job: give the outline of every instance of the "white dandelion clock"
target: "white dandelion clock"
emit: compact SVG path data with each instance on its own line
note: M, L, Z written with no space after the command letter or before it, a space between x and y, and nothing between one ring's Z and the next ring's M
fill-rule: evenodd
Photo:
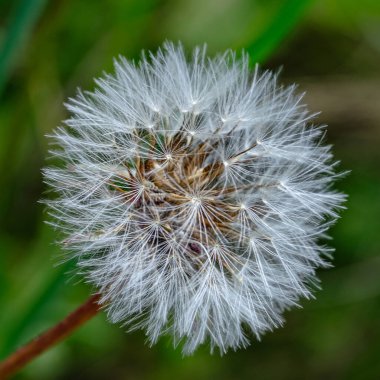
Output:
M97 87L94 92L81 92L67 104L72 117L54 132L54 138L58 147L52 154L60 158L64 165L45 169L45 179L59 196L47 202L56 224L65 234L64 246L69 249L68 257L76 257L79 272L99 290L112 322L123 322L132 328L144 328L152 344L163 334L170 333L176 343L184 341L184 353L190 353L206 341L224 353L228 349L247 345L250 331L259 338L264 333L282 324L282 311L297 304L301 297L310 297L312 288L317 284L316 269L325 265L331 251L318 243L335 220L344 196L330 189L336 177L330 147L322 144L324 128L311 125L312 117L292 87L278 86L276 74L249 70L247 57L238 60L231 51L209 60L205 48L196 48L188 62L181 46L166 43L155 55L143 56L138 66L122 58L115 62L115 73L96 80Z

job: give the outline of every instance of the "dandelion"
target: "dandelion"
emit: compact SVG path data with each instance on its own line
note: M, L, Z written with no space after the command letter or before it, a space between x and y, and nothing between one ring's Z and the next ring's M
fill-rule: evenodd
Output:
M64 165L45 169L45 179L59 197L47 202L56 226L66 234L62 245L68 250L67 258L76 258L78 271L98 289L111 321L124 323L131 328L143 328L152 344L163 334L172 334L175 343L184 342L183 351L188 354L207 341L222 353L248 344L251 332L257 337L283 324L283 311L298 304L301 297L311 298L313 287L318 285L315 269L328 266L332 250L319 243L335 220L344 196L330 189L337 176L329 146L323 145L324 127L311 125L313 117L295 91L295 86L285 87L278 84L277 75L257 68L251 73L246 55L239 59L230 51L212 58L207 58L205 46L196 48L188 61L181 45L166 44L155 54L144 54L137 65L121 57L115 61L115 73L97 80L94 92L81 92L66 105L72 116L53 135L58 148L52 152Z

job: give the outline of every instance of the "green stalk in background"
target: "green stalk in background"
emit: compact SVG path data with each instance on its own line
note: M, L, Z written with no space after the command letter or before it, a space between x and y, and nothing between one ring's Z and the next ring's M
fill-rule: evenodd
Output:
M10 326L10 329L4 332L2 338L2 343L0 347L0 358L4 357L17 348L21 341L28 327L36 320L42 317L44 312L47 310L51 300L59 294L64 284L65 274L74 266L72 262L68 262L59 267L43 287L40 293L36 297L31 305L24 315L19 318L14 325Z
M277 14L272 17L270 23L257 39L253 41L250 45L246 47L246 50L249 54L253 62L257 62L262 63L268 59L269 57L298 23L306 10L307 6L311 4L313 0L288 0L281 6Z
M0 47L0 97L8 79L12 66L19 52L31 34L31 31L38 20L43 10L47 0L21 0L15 3L15 4L4 35Z

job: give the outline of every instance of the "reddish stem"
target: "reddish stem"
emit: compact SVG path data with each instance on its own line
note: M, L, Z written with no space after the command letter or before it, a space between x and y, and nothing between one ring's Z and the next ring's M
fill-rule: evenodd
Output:
M63 339L74 331L79 327L98 313L100 309L99 300L101 295L97 294L92 296L83 304L56 325L40 335L25 345L20 348L0 363L0 380L4 380L5 379L19 370L36 357Z

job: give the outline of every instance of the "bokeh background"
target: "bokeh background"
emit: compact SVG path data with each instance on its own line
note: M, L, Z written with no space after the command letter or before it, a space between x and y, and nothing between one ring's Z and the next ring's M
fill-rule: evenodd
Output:
M320 271L323 290L316 293L316 300L302 303L303 308L287 312L285 327L267 335L259 343L254 340L248 349L229 353L223 357L208 354L208 347L201 348L192 357L182 358L180 350L173 349L169 338L163 338L156 346L148 348L143 332L124 333L124 329L107 322L104 314L99 315L67 340L39 358L17 375L15 379L198 379L380 379L380 98L380 1L376 0L110 0L95 1L87 0L0 0L0 318L0 357L4 357L16 347L57 321L86 299L91 290L70 274L70 264L59 265L59 249L54 243L57 234L42 222L46 217L39 201L45 192L41 174L48 148L47 134L67 116L63 103L67 97L74 95L77 87L93 88L93 78L112 68L113 57L121 54L137 60L141 49L155 49L166 39L181 41L189 48L206 41L211 54L229 48L245 50L264 67L274 69L282 66L282 82L299 82L299 91L307 91L306 100L312 111L322 111L318 121L329 124L327 140L332 143L342 171L349 169L351 173L338 183L336 187L349 194L347 209L331 232L336 250L333 269Z

